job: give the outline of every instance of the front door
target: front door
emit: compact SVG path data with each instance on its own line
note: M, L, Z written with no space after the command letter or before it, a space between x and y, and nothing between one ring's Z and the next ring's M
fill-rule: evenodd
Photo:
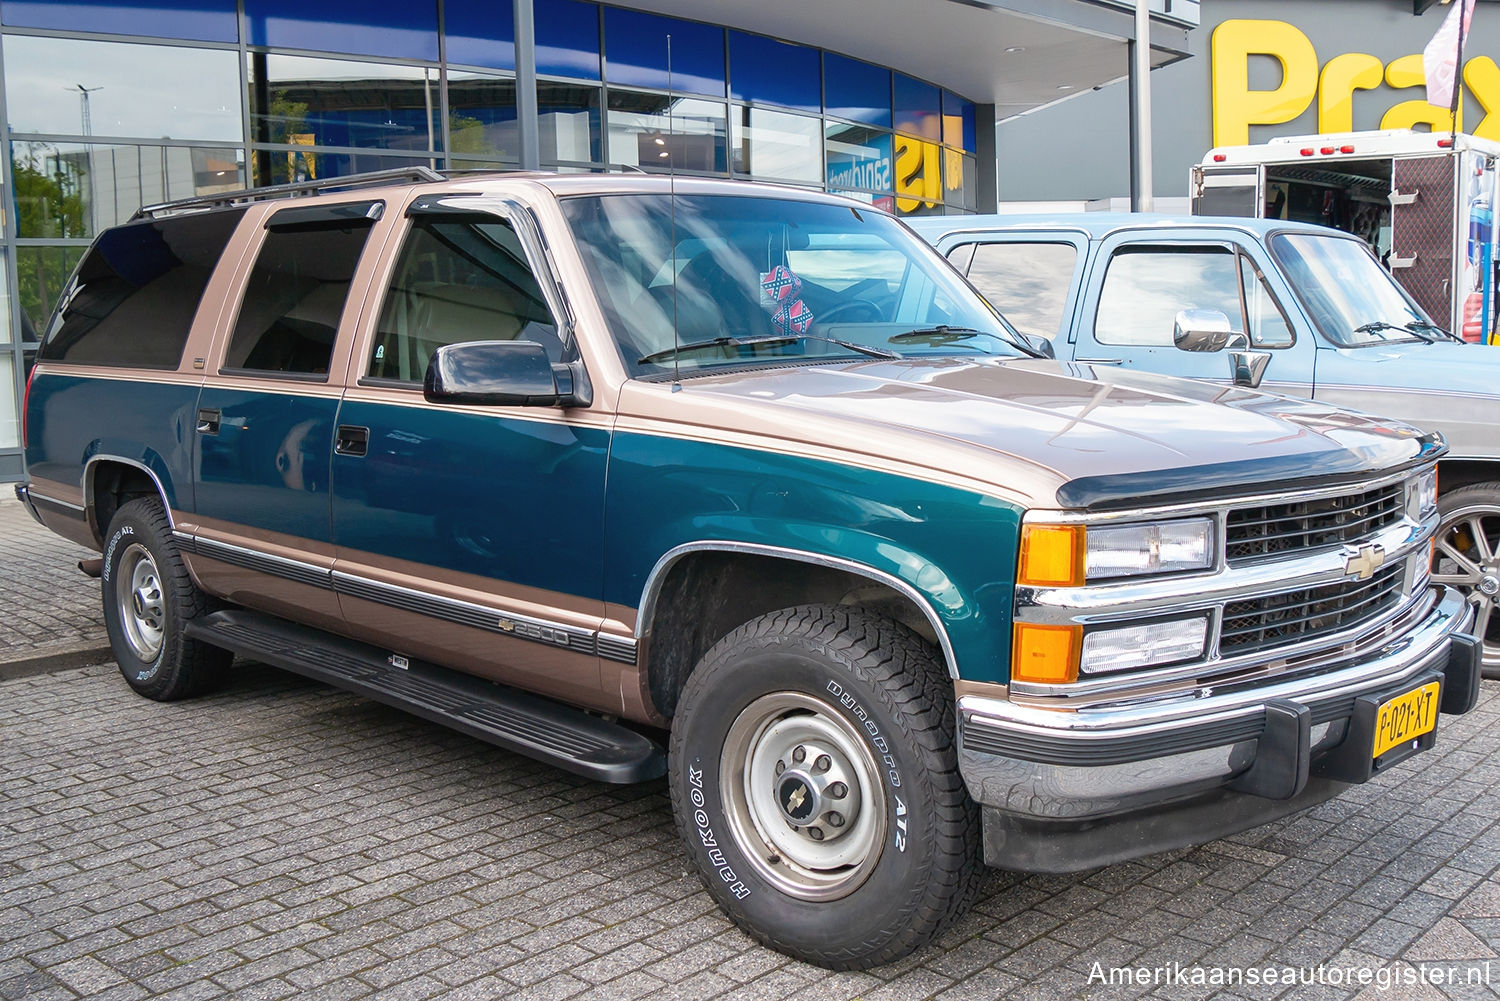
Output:
M417 657L589 705L600 700L600 671L595 649L602 617L603 495L610 429L608 417L589 409L442 405L425 402L421 384L434 349L457 341L524 340L542 343L553 361L576 360L576 345L562 316L561 299L543 266L535 231L525 210L453 211L440 208L413 213L399 251L365 307L373 320L361 338L337 421L338 441L332 463L335 582L349 625L363 637L390 646L394 657Z

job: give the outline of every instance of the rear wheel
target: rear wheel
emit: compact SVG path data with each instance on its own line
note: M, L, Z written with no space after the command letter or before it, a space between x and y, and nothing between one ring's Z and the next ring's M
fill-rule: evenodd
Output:
M153 497L136 499L121 506L108 527L101 578L104 617L111 645L125 680L139 694L158 701L170 701L203 692L215 683L232 660L232 653L185 637L184 628L189 621L212 610L210 599L194 585L173 541L169 521L159 500Z
M807 606L770 613L735 630L709 651L687 682L673 721L670 761L671 794L680 832L709 890L729 916L760 941L798 958L832 968L864 968L899 959L927 942L970 903L982 874L978 813L957 772L951 681L931 647L904 627L878 616L841 606Z
M1477 612L1472 632L1483 639L1483 672L1486 677L1500 677L1500 616L1496 607L1500 600L1500 484L1486 483L1459 488L1444 494L1438 499L1441 524L1437 536L1432 580L1460 588Z

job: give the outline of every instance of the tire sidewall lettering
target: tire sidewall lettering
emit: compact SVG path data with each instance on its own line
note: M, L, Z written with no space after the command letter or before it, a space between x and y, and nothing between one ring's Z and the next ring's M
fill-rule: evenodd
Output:
M883 780L887 787L889 845L901 854L906 852L910 838L908 809L899 792L902 788L900 767L891 744L879 724L861 700L836 678L826 680L824 691L831 699L831 704L846 714L866 740L874 754Z
M700 757L695 759L684 769L689 801L694 804L690 821L695 828L695 844L701 848L707 863L724 885L724 890L737 900L743 900L753 892L734 869L725 853L726 847L743 852L732 837L724 841L716 830L707 811L708 795L704 789L705 773Z

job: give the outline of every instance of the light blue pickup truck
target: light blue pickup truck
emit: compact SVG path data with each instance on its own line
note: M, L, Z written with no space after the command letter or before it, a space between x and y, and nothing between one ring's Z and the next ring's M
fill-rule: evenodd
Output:
M1242 385L1390 416L1445 435L1450 450L1439 466L1441 516L1433 578L1463 589L1479 615L1474 630L1485 637L1484 673L1500 676L1500 616L1491 615L1500 592L1500 350L1457 340L1433 323L1361 240L1333 229L1279 220L1085 213L1078 214L950 217L912 220L913 227L943 252L1017 329L1032 338L1048 338L1058 359L1152 371Z

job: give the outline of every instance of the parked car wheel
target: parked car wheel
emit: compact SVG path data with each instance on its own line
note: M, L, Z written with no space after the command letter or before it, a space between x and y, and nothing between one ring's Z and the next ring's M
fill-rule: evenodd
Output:
M898 959L925 944L971 902L982 872L979 814L957 771L951 680L931 647L908 629L882 617L845 607L805 606L770 613L743 625L710 649L688 680L674 716L670 750L670 787L678 828L711 894L734 921L761 942L802 960L833 968L865 968Z
M1442 495L1438 504L1441 520L1434 559L1433 580L1461 588L1478 614L1472 631L1484 640L1483 672L1486 677L1500 677L1500 616L1495 608L1500 601L1500 484L1484 483L1459 488Z
M210 599L192 582L171 535L170 523L159 499L138 498L121 506L109 525L101 575L104 617L111 645L125 680L139 694L157 701L171 701L203 692L217 681L232 660L230 652L185 637L185 623L212 610Z

